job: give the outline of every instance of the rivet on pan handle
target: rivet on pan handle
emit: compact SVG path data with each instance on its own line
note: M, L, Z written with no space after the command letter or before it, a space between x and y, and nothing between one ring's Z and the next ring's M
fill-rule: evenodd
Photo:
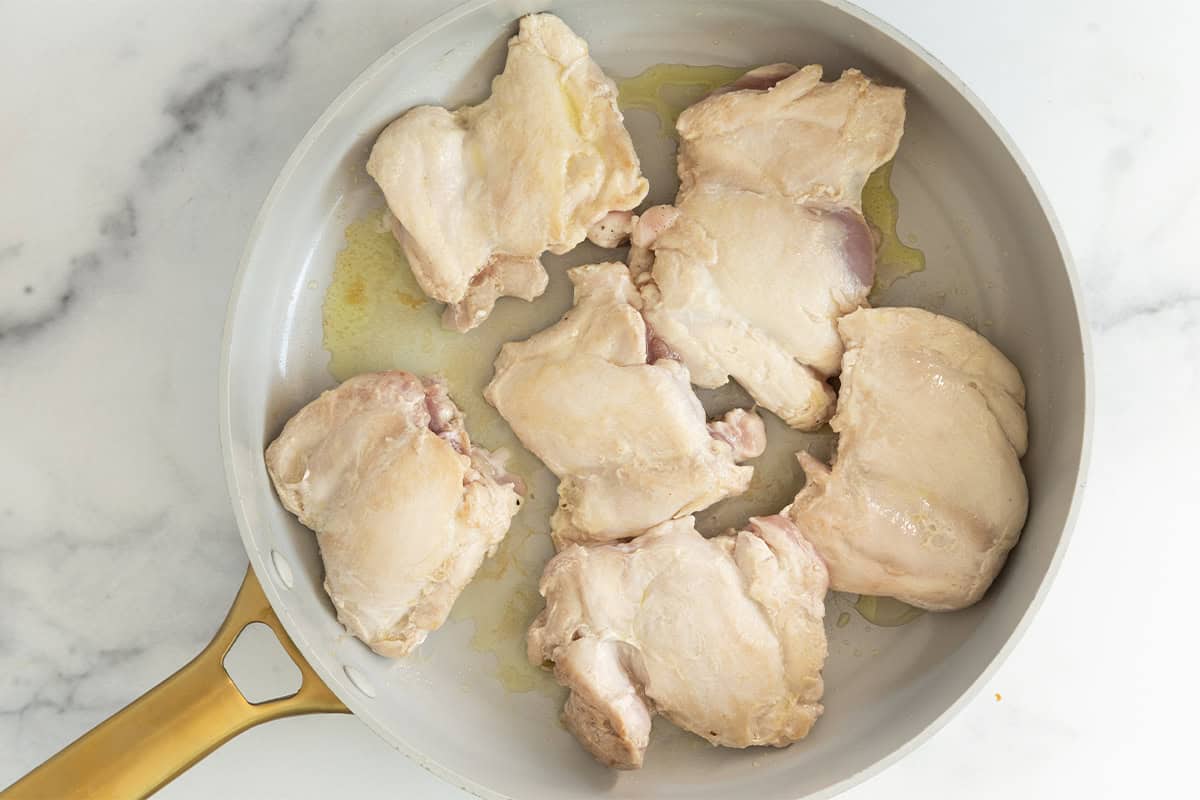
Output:
M310 713L349 713L347 709L314 672L292 642L271 607L252 569L248 570L231 610L210 644L183 668L48 760L0 794L1 800L120 800L147 797L234 736L258 724L287 716ZM244 627L256 621L269 625L302 673L303 683L295 695L255 704L246 701L223 668L223 658Z

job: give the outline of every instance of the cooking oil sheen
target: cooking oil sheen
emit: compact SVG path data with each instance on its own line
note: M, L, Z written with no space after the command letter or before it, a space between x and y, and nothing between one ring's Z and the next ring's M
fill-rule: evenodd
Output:
M486 325L464 334L444 330L440 323L441 305L426 300L380 210L350 224L345 230L345 248L339 253L323 307L324 346L330 355L329 370L338 381L363 373L397 368L423 375L440 374L447 380L451 396L464 413L471 440L492 450L504 449L511 455L507 467L525 479L529 493L498 552L486 562L453 607L451 619L471 619L475 626L472 647L496 655L496 676L510 692L560 691L549 673L526 662L524 632L541 606L536 583L552 551L547 533L548 521L556 502L556 478L522 447L500 415L483 400L482 392L492 373L491 366L503 341L525 338L548 323L548 309L536 309L536 304L502 301Z
M525 631L543 605L536 589L544 564L553 553L548 534L549 519L556 505L557 480L517 439L507 424L481 396L502 342L524 339L557 320L571 304L571 290L563 268L551 265L548 292L533 303L503 298L485 324L465 334L443 330L440 323L441 305L425 298L386 222L386 212L381 208L346 226L344 249L338 254L323 306L323 343L330 356L329 372L340 381L361 373L392 369L444 376L455 401L463 411L471 440L490 449L505 449L510 455L509 468L524 479L530 491L497 553L487 560L452 608L451 619L473 622L472 648L496 657L495 678L511 692L537 691L556 696L562 692L548 672L526 662ZM756 471L748 492L697 513L697 528L709 535L744 525L747 516L775 513L790 501L802 479L794 453L802 448L828 460L834 439L832 432L803 433L790 429L772 415L764 414L769 444L766 453L751 462ZM697 391L710 415L716 416L732 408L751 406L752 400L732 382L721 389Z
M501 299L491 317L477 329L464 334L444 330L440 325L441 305L425 298L387 224L387 210L379 209L348 225L323 306L323 343L330 356L329 371L339 381L363 373L391 369L445 377L454 400L464 412L471 440L492 450L503 449L510 453L509 468L524 478L530 492L497 554L486 561L454 606L451 619L474 622L473 648L497 657L496 677L511 692L561 692L547 671L527 664L523 635L542 604L536 588L544 563L552 554L547 523L555 507L557 479L521 445L506 423L481 396L502 342L525 339L558 319L571 305L571 289L561 269L550 269L550 287L535 303ZM765 454L752 462L756 473L748 492L697 514L697 527L707 535L743 525L748 515L773 513L788 503L802 479L792 454L802 448L828 460L835 438L830 430L804 434L788 428L772 415L764 414L769 444ZM673 138L678 114L711 91L740 77L747 68L709 65L658 64L618 83L621 109L650 111L658 117L663 138ZM900 205L890 185L891 161L870 176L863 193L863 213L878 235L876 292L900 277L924 269L924 254L900 241L896 231ZM854 607L865 619L882 627L907 623L921 612L891 599L861 597ZM719 389L697 391L711 416L752 401L735 383ZM570 114L572 98L564 98Z
M676 138L675 124L681 112L714 90L740 78L748 68L716 65L701 66L662 63L651 66L638 75L618 81L619 96L618 103L622 111L637 110L647 111L657 115L660 123L659 134L667 138Z
M623 111L638 110L652 112L658 117L662 137L676 138L675 124L681 112L712 91L737 79L746 72L746 68L715 65L701 66L662 63L654 65L636 76L618 81L619 105ZM872 301L878 301L878 294L902 277L925 270L925 257L922 251L903 242L898 235L899 201L891 186L894 161L889 161L874 172L864 186L861 201L864 216L877 237L875 282L872 291Z
M916 608L893 598L860 595L854 605L855 610L867 621L880 627L896 627L907 624L921 617L925 612L921 609Z
M877 235L876 260L876 271L871 300L877 300L876 294L887 288L898 279L925 269L926 263L924 253L919 249L906 245L900 238L897 231L900 213L899 201L891 186L891 177L895 160L888 162L872 173L864 186L861 200L864 217Z

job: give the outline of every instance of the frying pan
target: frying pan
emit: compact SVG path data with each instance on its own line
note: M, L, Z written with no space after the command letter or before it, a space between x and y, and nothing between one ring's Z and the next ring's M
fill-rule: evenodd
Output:
M1072 267L1054 217L1028 168L991 115L948 70L895 30L840 0L619 0L615 2L478 0L451 11L404 40L356 80L317 121L286 164L257 219L233 290L223 345L221 429L229 488L252 570L215 642L188 666L6 791L5 798L128 797L149 794L222 742L253 724L287 714L350 710L392 745L446 780L487 798L794 798L832 796L904 755L945 722L1009 651L1039 604L1064 551L1084 475L1090 428L1089 357ZM369 146L385 124L413 104L478 101L503 65L504 45L520 14L553 10L590 43L594 59L612 75L631 76L656 63L752 65L781 61L823 64L829 79L850 65L908 90L906 133L892 174L904 231L927 253L928 269L894 284L882 303L923 306L965 320L983 332L1019 366L1027 384L1031 442L1024 464L1032 494L1028 522L1008 565L983 602L959 613L922 616L901 628L884 628L839 610L850 600L832 595L824 716L808 739L786 749L719 750L658 720L644 770L619 774L596 765L557 722L561 693L505 679L505 650L478 646L481 620L458 618L430 637L417 654L398 663L375 656L340 627L324 591L315 537L279 506L264 469L262 451L292 413L333 383L322 343L321 304L346 225L383 203L363 169ZM248 705L221 668L221 657L243 626L254 619L271 623L305 677L294 697ZM653 119L628 118L657 202L673 195L672 165ZM598 260L597 253L584 248L550 262L552 289L525 324L534 330L558 317L567 301L561 265ZM494 348L513 330L498 322L489 342L436 366L488 376ZM799 488L799 474L779 460L758 465L787 494ZM534 582L545 537L527 537L522 570ZM497 582L491 604L503 608L517 588ZM507 635L518 643L525 617Z

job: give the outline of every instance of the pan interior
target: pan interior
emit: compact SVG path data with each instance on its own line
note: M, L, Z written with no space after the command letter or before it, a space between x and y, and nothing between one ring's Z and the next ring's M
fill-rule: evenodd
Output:
M940 70L855 12L822 2L700 2L657 0L597 4L579 0L528 7L520 2L479 3L447 17L384 58L337 101L289 162L259 220L230 312L224 409L231 485L249 555L289 632L342 699L385 738L449 780L486 796L577 798L604 791L614 797L793 798L832 791L912 741L954 705L994 661L1030 610L1059 550L1079 475L1086 417L1083 346L1075 301L1063 252L1036 192L998 134ZM780 61L823 64L828 80L850 65L908 90L908 123L891 182L901 202L900 233L926 253L927 270L899 281L879 299L883 305L918 305L965 321L989 337L1018 365L1027 383L1032 445L1024 463L1031 488L1030 516L1021 542L987 599L964 613L922 616L898 628L870 624L850 607L854 598L834 596L828 610L831 656L826 668L826 713L807 740L786 749L718 750L658 719L644 770L619 774L596 765L558 722L562 692L520 661L523 627L539 606L532 589L549 547L531 507L521 513L506 550L468 591L454 617L409 659L393 662L375 656L340 627L321 587L322 571L313 536L278 506L260 455L291 414L334 382L322 340L322 305L348 225L382 207L382 198L363 170L372 141L385 124L413 104L477 102L502 66L506 41L520 13L548 9L556 12L591 44L594 59L613 77L632 76L656 63L751 65ZM547 261L552 287L533 309L508 299L480 332L480 348L457 352L442 367L487 379L496 347L554 321L570 302L563 266L613 258L615 253L586 246ZM773 490L709 514L702 523L713 531L794 492L802 479L787 454L797 443L827 454L830 437L778 439L759 469L769 475ZM669 201L675 190L671 144L658 133L658 120L641 111L627 117L652 187L650 201ZM476 432L468 406L468 427L486 445L504 444L501 432ZM712 409L736 403L736 389L706 397ZM390 366L420 369L399 347ZM371 697L345 676L347 666L370 691ZM290 566L290 581L279 579L278 561ZM553 483L534 487L545 497Z

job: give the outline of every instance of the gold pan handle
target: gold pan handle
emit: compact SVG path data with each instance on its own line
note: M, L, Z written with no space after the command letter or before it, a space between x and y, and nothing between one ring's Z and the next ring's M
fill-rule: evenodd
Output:
M332 693L297 650L270 605L251 567L225 620L209 645L187 665L0 793L0 800L118 800L147 797L231 738L253 726L281 717L310 713L348 713L348 709ZM302 687L290 696L252 705L243 697L224 669L223 658L244 627L254 621L269 625L302 675Z

